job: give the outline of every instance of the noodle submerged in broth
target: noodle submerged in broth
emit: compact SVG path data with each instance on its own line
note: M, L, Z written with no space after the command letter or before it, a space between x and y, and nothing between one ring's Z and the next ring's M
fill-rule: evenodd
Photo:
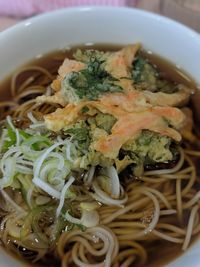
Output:
M43 265L60 266L103 266L107 267L152 266L161 264L163 256L170 259L169 245L178 253L187 249L200 230L199 205L199 189L200 183L196 167L200 152L192 148L200 143L193 125L192 111L187 105L193 90L191 83L172 67L163 68L156 57L151 57L142 50L138 43L117 50L92 48L73 49L67 54L51 55L37 65L21 68L13 74L9 87L10 91L0 103L1 114L0 205L0 238L4 247L31 262ZM157 252L162 245L160 256Z

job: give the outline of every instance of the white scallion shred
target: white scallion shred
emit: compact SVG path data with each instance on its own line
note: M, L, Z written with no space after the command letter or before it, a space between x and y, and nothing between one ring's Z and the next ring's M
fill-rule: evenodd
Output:
M22 208L16 204L6 192L2 189L0 191L5 200L14 208L14 210L20 213L26 214L27 212Z
M76 159L76 149L74 144L69 140L67 140L66 151L66 159L71 162L75 161L74 160L72 156L73 155Z
M33 169L34 169L34 178L38 178L40 174L40 170L43 163L49 154L56 148L60 146L65 144L66 143L65 141L61 141L61 142L56 143L52 145L52 146L45 150L45 152L35 161Z
M15 133L16 137L16 146L19 146L21 138L20 137L18 129L16 129L12 122L12 120L10 116L7 116L7 119L6 117L8 124Z
M94 227L98 225L99 224L99 220L100 220L98 212L95 210L91 211L83 210L81 220L81 224L85 226L86 227Z
M34 167L33 166L33 162L32 162L28 160L21 159L20 157L17 157L17 161L15 161L19 164L22 164L26 166L26 165Z
M115 168L113 167L115 166L111 166L111 167L106 168L106 173L110 179L111 189L111 194L113 198L119 198L120 194L120 184L118 174Z
M15 131L15 127L12 122L12 120L10 116L7 116L6 120L7 120L8 125L10 126L13 131Z
M112 198L105 192L100 188L96 180L95 179L92 185L95 192L96 193L91 193L91 196L95 197L93 198L100 202L107 205L122 206L125 202L126 204L127 199L127 195L125 195L122 189L119 189L123 192L120 194L124 197L120 199L114 199Z
M87 185L91 185L93 178L94 178L95 168L93 165L89 170L84 177L84 183Z
M29 128L32 129L45 127L45 123L43 121L39 121L33 116L32 112L28 112L27 115L27 116L31 122L32 124L29 125Z
M57 199L61 199L60 198L61 193L55 189L47 183L44 181L36 177L34 177L32 181L33 183L47 193L51 196Z
M32 129L38 128L45 127L45 123L42 122L40 123L31 124L29 127Z
M34 124L38 123L38 120L33 116L32 112L29 112L28 111L27 116L32 123Z
M76 218L70 215L69 212L70 211L67 211L64 216L65 220L66 220L71 223L74 224L79 224L80 226L81 222L81 219Z
M64 216L65 220L66 220L71 223L85 226L86 227L93 227L98 225L100 220L98 212L95 210L91 211L83 210L82 213L82 215L80 219L76 218L69 214L69 210Z
M16 171L16 159L12 157L13 158L9 157L4 160L1 161L1 169L3 176L0 180L0 188L4 188L11 185Z
M33 174L33 171L31 167L27 167L22 165L16 164L15 168L16 166L16 172L27 174Z
M3 129L2 132L2 134L0 140L0 154L2 151L3 145L5 141L5 138L7 134L7 129Z
M20 151L18 147L12 147L7 151L5 152L2 158L2 160L4 160L12 155L13 157L14 155L13 154L17 152L21 152Z
M65 161L63 156L60 154L55 152L51 152L49 155L49 157L56 158L58 159L57 166L57 168L61 170L61 168L62 170L65 164Z
M66 194L69 188L75 180L76 179L72 176L71 176L64 186L61 192L60 197L60 201L56 211L56 217L60 217L59 216L63 207Z
M26 199L29 206L30 207L32 207L32 197L33 193L34 185L32 185L27 192Z

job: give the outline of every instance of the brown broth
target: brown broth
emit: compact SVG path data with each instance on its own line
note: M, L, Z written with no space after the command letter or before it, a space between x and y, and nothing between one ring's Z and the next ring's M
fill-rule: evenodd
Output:
M102 44L98 44L96 45L81 45L73 47L68 50L61 50L48 53L40 56L32 60L26 64L20 67L40 66L45 68L52 73L56 75L58 68L66 57L71 58L74 52L78 49L83 49L81 50L90 49L97 49L103 51L115 51L119 50L122 46L118 45L106 44L108 45ZM165 59L149 51L144 51L144 49L141 53L143 57L149 59L154 65L158 66L159 70L163 73L165 78L169 80L174 81L178 83L182 83L186 85L192 89L196 89L197 86L194 80L184 71L176 66L172 63ZM0 101L5 100L9 100L11 96L10 91L10 83L12 74L11 74L2 81L0 81L1 85L0 86ZM28 76L19 78L19 83ZM27 72L27 75L30 75L30 72Z
M104 51L114 51L119 50L122 46L118 46L109 44L100 44L96 45L82 45L74 47L69 50L64 50L56 51L43 55L38 58L36 58L23 66L24 67L36 66L40 66L45 68L56 76L58 68L66 57L71 58L73 54L77 48L85 50L86 49L96 49ZM182 83L188 86L193 90L197 88L197 86L193 79L181 69L176 66L165 59L157 55L150 52L145 51L141 51L142 57L149 59L150 62L157 66L166 79L179 83ZM153 244L155 245L150 254L148 260L148 267L155 267L163 266L168 263L182 254L180 246L175 244L167 243L167 241L160 241ZM1 80L0 89L0 101L9 100L11 97L10 91L11 79L12 74L2 81ZM53 259L45 265L38 264L34 265L26 262L26 266L38 266L36 267L46 266L53 267L58 266L58 262ZM23 82L31 72L27 72L25 76L19 78L19 83Z

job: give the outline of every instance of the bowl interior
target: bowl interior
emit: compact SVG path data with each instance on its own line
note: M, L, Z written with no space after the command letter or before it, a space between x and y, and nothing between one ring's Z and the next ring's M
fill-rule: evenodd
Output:
M187 72L200 84L200 77L199 73L200 67L200 35L184 26L169 19L143 11L125 8L93 7L84 7L82 8L75 8L62 10L32 18L13 27L0 34L0 77L1 79L18 67L33 58L47 52L56 50L74 45L89 43L130 44L128 43L141 42L145 48L154 52L171 61L182 68ZM184 255L168 265L172 267L185 266L189 266L198 267L200 260L199 250L200 248L200 243L196 243L193 247L188 250ZM0 250L1 266L7 267L16 266L21 266L21 263L12 263L16 261Z

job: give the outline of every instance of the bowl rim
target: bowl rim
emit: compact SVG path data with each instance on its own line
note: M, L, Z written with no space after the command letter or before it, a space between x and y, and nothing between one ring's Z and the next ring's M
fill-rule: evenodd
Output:
M172 23L182 29L185 30L194 37L200 38L200 33L199 33L193 29L186 25L182 24L182 23L175 20L164 15L134 7L115 7L103 5L88 5L84 6L81 6L62 8L55 10L43 13L37 14L23 20L0 32L0 39L6 37L7 34L12 34L13 31L20 30L21 27L28 26L36 21L45 19L51 16L56 16L60 14L66 13L77 12L92 12L96 11L101 12L105 11L109 12L124 12L137 13L141 15L146 16L153 19L160 20L161 20L166 23Z

